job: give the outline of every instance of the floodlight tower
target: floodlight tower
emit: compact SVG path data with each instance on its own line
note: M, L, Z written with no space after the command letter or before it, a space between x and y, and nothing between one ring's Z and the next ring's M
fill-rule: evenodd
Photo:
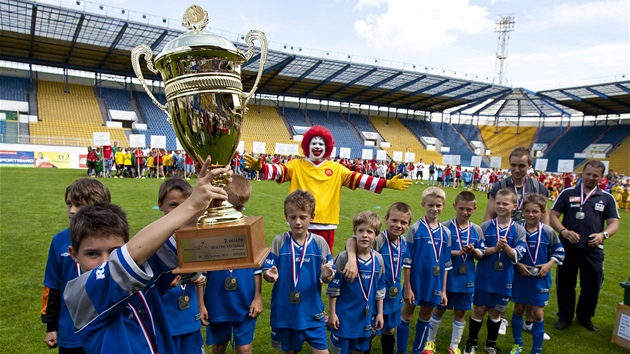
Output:
M507 57L510 32L514 31L515 17L511 16L505 16L499 18L496 23L495 32L499 32L498 44L496 56L497 59L495 67L495 79L498 79L498 84L502 84L507 72L507 65L506 61Z

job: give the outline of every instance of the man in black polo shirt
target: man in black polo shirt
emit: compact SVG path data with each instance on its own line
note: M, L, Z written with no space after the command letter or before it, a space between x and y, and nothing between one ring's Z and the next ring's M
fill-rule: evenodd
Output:
M603 242L617 231L619 226L619 215L614 198L608 193L598 188L599 182L605 171L605 165L599 161L592 160L585 164L581 182L574 187L564 189L551 208L550 217L551 226L559 233L561 241L565 249L565 258L563 264L557 266L556 283L557 281L558 321L553 325L557 329L562 330L571 324L575 313L576 322L591 331L598 331L590 319L594 316L603 277L604 247ZM576 309L575 302L575 290L578 270L580 274L580 294ZM563 215L562 221L558 218Z

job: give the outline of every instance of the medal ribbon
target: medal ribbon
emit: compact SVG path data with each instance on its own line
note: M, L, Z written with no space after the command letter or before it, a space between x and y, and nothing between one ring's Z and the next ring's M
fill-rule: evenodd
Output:
M362 293L366 301L369 303L369 300L373 284L375 271L375 262L373 252L374 252L371 248L370 250L370 254L371 266L372 266L369 285L369 286L366 292L362 277L361 278L359 282L359 283L361 287ZM360 274L359 262L359 258L357 255L356 259L357 265L357 269Z
M494 219L496 230L497 240L497 244L498 242L500 237L501 237L499 229L499 224L497 219L496 218ZM510 229L513 223L513 220L511 219L506 229L506 232L504 236L507 238ZM502 250L499 250L498 254L499 256L498 258L500 259L502 254Z
M536 261L538 256L540 243L541 243L541 239L542 223L539 222L537 232L537 239L535 251L533 258L532 259L532 254L531 249L529 246L529 241L528 244L528 251L529 256L532 261L534 266L536 265Z
M435 240L433 232L425 216L424 221L428 231L431 236L432 244L434 251L435 258L436 262L436 264L439 263L439 259L441 255L442 247L440 246L438 252L435 242ZM441 225L438 222L438 226L440 233L440 242L444 241L443 240L443 233Z
M519 196L517 204L517 210L521 210L523 205L525 194L526 189L526 185L527 177L525 177L522 188L522 192L520 196L519 195L516 185L513 186L516 194Z
M464 246L463 242L462 244L462 239L459 226L456 217L455 219L454 217L453 222L455 225L459 246L460 244L460 250L462 250ZM468 221L467 228L467 240L465 245L468 245L470 242L470 237L471 223L472 222ZM466 262L467 258L467 254L465 254L461 256L464 262Z
M598 188L598 187L593 188L589 194L584 199L584 186L585 185L581 184L580 204L580 212L582 211L584 206L586 202Z
M131 302L128 303L137 320L140 325L141 329L148 344L151 353L158 353L157 345L153 339L156 337L154 323L152 315L142 291L139 291L138 294L141 299L141 305L143 305L148 316L151 326L153 337L151 337L151 333L149 333L149 328L146 327L144 323L141 319L139 311L135 308Z
M182 292L183 293L184 293L186 288L186 284L182 284L180 285Z
M291 241L292 269L292 273L294 285L294 288L297 289L297 285L299 280L301 269L305 257L305 253L307 246L311 239L311 233L309 232L305 241L302 248L302 252L299 263L299 266L296 272L295 259L295 252L293 242L297 243L288 235L290 243Z
M394 269L393 249L391 245L391 242L388 237L387 231L385 231L385 236L386 236L389 253L390 263L392 270L393 285L394 284L396 284L399 274L400 270L401 256L401 245L400 238L397 239L398 252L398 256L396 264L396 266Z

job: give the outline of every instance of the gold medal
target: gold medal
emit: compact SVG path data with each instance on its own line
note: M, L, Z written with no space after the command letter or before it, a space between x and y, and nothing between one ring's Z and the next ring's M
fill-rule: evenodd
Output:
M368 305L366 305L365 310L365 316L368 317L369 317L370 311L370 306Z
M440 272L440 266L436 265L435 267L434 265L433 272L433 276L439 276Z
M238 283L236 278L234 277L226 277L224 282L224 286L225 290L229 291L233 291L237 289L238 287Z
M459 274L466 274L467 272L467 266L466 264L462 264L460 265L458 270Z
M292 304L299 304L301 301L301 296L300 292L295 291L291 291L289 295L289 302Z
M184 310L190 307L190 300L189 296L185 295L183 295L178 298L178 306L179 310Z
M502 271L503 269L503 262L499 261L496 261L494 264L494 269L497 271Z
M390 298L397 298L399 293L399 289L397 287L393 286L389 288L388 294Z

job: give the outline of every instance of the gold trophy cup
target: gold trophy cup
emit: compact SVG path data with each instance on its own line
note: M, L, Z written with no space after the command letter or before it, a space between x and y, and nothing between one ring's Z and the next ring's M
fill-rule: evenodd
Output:
M196 4L188 7L183 16L183 25L189 30L168 43L160 54L152 61L153 52L148 45L139 45L131 51L131 59L134 72L154 104L167 114L167 120L173 125L177 138L188 155L197 162L203 163L208 155L212 158L213 167L229 165L240 140L243 118L249 100L255 92L262 74L267 55L267 41L263 31L251 30L244 39L249 48L246 55L228 40L203 30L208 22L208 13ZM173 273L183 273L213 270L260 267L270 250L265 247L264 229L261 217L245 217L226 202L219 205L211 204L199 219L197 225L184 227L176 231L179 266ZM259 70L251 91L244 94L241 79L241 65L254 56L254 39L260 42ZM146 83L142 73L140 59L143 55L148 69L156 74L160 73L164 82L167 104L163 105L156 100ZM219 176L213 183L224 188L226 176Z

